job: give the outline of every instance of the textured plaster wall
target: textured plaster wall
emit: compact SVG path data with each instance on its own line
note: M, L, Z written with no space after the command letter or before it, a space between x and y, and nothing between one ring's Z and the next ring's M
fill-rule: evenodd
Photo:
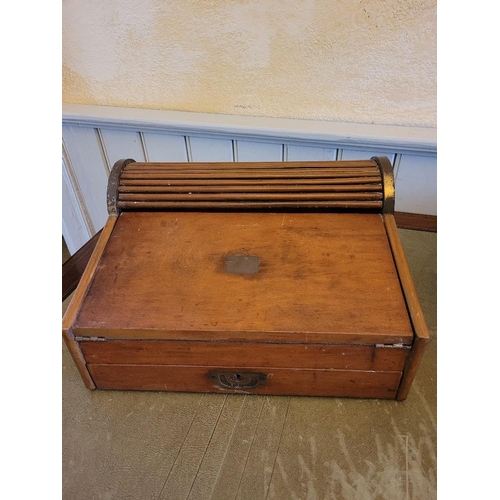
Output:
M63 0L63 103L73 103L274 117L301 118L370 123L427 126L436 126L436 0L239 0Z

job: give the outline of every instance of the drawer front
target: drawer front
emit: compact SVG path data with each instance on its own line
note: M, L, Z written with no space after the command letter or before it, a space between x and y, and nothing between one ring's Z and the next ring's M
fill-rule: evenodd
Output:
M409 349L368 346L357 346L322 344L289 344L267 343L219 342L193 342L153 340L108 340L103 342L95 341L80 341L80 347L88 364L136 364L167 365L186 365L236 367L240 368L254 366L284 368L335 369L381 371L402 371Z
M402 372L396 371L324 370L256 367L233 370L223 369L219 367L193 366L99 364L89 364L88 369L98 389L171 391L251 394L323 396L395 399Z

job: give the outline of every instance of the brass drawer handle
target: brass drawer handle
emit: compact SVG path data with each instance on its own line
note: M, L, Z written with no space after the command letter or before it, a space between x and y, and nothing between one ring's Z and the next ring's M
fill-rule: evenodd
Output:
M209 378L218 386L225 389L253 389L265 383L267 377L265 374L256 372L230 372L213 371L209 373Z

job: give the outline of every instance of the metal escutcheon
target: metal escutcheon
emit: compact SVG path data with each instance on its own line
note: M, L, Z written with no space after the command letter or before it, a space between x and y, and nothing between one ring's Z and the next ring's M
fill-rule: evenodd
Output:
M238 372L216 371L209 372L209 377L216 386L225 389L254 389L264 384L267 379L266 374L255 372Z

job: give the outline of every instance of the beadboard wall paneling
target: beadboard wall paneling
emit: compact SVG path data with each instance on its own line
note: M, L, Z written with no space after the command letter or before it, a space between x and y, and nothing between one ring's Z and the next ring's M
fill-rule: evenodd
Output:
M147 155L147 161L156 162L168 161L169 162L188 162L187 151L186 137L182 135L168 135L163 133L145 132L143 134L145 154Z
M401 154L395 180L396 190L396 211L415 213L430 215L437 215L437 156L428 156L405 154Z
M142 135L138 130L137 132L108 129L100 129L100 134L109 164L110 168L119 160L125 158L132 158L141 162L146 161L145 154L142 142Z
M81 242L85 242L91 238L92 232L89 227L83 213L83 203L77 197L77 192L71 181L68 168L63 159L62 178L62 211L63 215L62 228L62 233L65 239L69 252L73 255L82 246Z
M259 162L264 161L269 162L279 162L283 161L283 151L284 145L280 143L270 143L249 141L237 140L235 143L235 161L250 162Z
M437 200L436 175L437 168L435 130L401 127L245 117L75 105L63 105L62 139L63 143L63 235L72 254L87 242L104 224L107 218L106 196L108 172L119 158L133 158L138 161L195 162L270 161L308 161L362 159L377 155L387 155L395 167L396 185L396 211L436 215Z
M230 162L234 161L233 142L231 139L219 139L206 137L192 136L187 136L188 150L188 161L197 162Z
M66 185L67 193L67 202L71 204L71 209L63 207L63 224L66 228L66 234L62 234L68 242L68 250L72 253L85 243L90 237L103 227L107 219L107 207L106 203L107 183L109 168L101 147L98 131L95 127L83 127L72 125L65 125L63 121L62 133L63 145L63 168L69 181ZM75 222L84 219L89 233ZM79 214L77 217L71 214ZM69 243L71 240L74 244Z
M287 161L336 161L338 158L338 148L293 144L286 144L286 151Z

